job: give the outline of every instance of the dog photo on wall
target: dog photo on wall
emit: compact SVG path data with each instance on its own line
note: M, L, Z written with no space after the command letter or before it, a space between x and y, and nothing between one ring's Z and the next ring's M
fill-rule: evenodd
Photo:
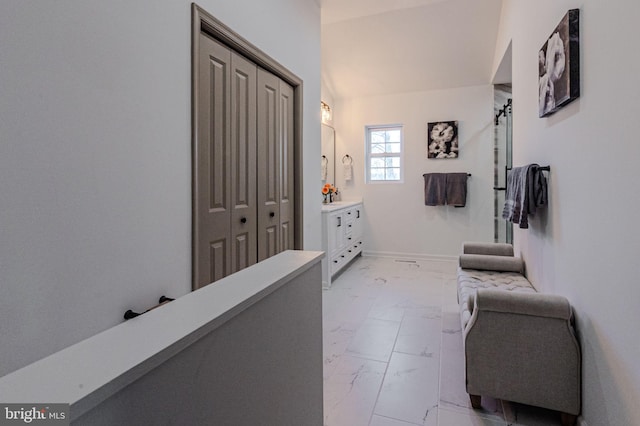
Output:
M580 95L579 66L579 9L573 9L568 11L539 51L538 55L539 77L539 117L551 115L565 105L576 99Z
M427 158L443 159L452 158L457 158L459 154L458 137L458 121L441 121L428 123L427 146Z

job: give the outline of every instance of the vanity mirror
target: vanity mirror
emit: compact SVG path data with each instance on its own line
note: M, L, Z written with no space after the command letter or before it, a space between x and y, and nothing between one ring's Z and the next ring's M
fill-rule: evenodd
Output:
M328 124L322 123L321 128L322 128L321 139L321 175L323 184L328 183L335 184L335 129Z

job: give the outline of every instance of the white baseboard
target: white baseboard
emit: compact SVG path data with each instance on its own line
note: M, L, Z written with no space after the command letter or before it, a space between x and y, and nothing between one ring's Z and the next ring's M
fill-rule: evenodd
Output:
M458 257L456 256L433 255L429 254L406 253L394 252L370 251L363 251L361 256L370 257L375 257L390 258L402 260L424 260L429 261L448 262L452 262L454 263L458 261Z

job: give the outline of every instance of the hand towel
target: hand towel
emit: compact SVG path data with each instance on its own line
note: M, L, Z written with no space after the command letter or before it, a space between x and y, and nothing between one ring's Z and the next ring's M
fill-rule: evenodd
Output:
M466 203L467 187L467 181L468 177L467 173L446 173L446 202L448 205L452 205L456 207L465 207Z
M429 206L446 205L446 174L442 173L428 173L423 175L424 179L424 185L425 205Z
M527 174L527 214L534 215L539 207L546 205L548 203L547 192L547 181L538 164L531 164Z
M520 228L524 229L528 228L527 208L528 204L527 178L530 166L514 167L507 175L507 188L505 196L505 203L502 215L503 219L518 224Z
M344 180L347 182L352 180L353 178L353 173L352 164L350 163L348 164L343 164L343 170Z
M523 229L528 229L528 216L535 214L538 208L548 203L547 186L546 178L542 172L538 164L530 164L526 166L513 168L507 175L507 187L505 205L503 211L502 217L507 220L517 224Z
M327 171L329 164L329 159L325 156L323 154L322 159L322 166L320 169L320 175L322 178L322 180L327 180Z

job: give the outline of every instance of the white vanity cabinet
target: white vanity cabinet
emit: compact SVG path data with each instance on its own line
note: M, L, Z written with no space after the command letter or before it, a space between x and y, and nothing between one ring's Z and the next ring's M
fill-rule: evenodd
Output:
M328 289L331 285L331 278L355 257L361 253L363 243L362 236L363 206L362 202L350 202L342 201L322 206L322 229L323 249L325 253L325 257L322 262L323 287Z

